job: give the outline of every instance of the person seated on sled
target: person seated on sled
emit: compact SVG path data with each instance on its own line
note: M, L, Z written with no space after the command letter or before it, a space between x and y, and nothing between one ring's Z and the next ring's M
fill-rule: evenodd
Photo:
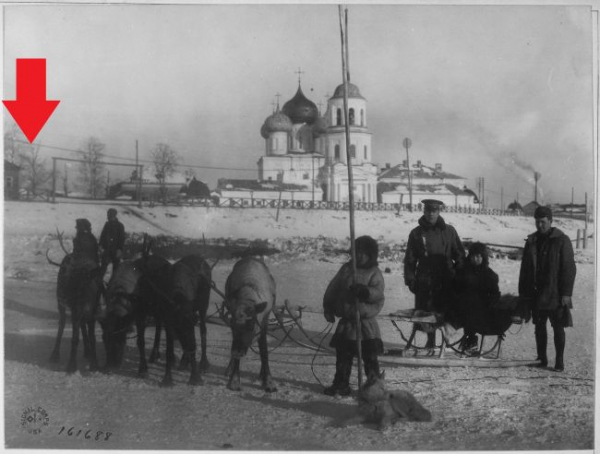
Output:
M486 245L480 242L475 242L468 248L468 256L464 267L458 271L454 280L454 287L456 300L449 317L455 326L462 326L464 330L464 336L461 344L462 350L468 350L477 347L478 340L476 332L490 333L495 331L495 316L493 308L497 305L500 299L499 280L498 276L489 266L489 259Z
M442 201L431 199L422 200L425 213L418 220L418 226L411 231L408 238L404 262L404 283L415 296L415 309L428 312L433 312L443 315L447 311L452 299L452 281L457 269L462 267L465 255L464 247L454 227L448 225L440 215L440 210L443 205ZM435 348L435 329L427 332L427 348Z
M378 243L369 236L361 236L355 240L356 266L356 280L354 284L352 261L345 263L329 284L323 297L323 307L325 319L331 323L335 323L335 317L341 318L329 345L336 349L336 372L331 386L325 388L324 393L331 396L338 395L347 396L352 392L349 383L354 356L357 356L356 333L356 317L357 303L361 322L361 353L366 376L380 376L378 356L383 354L383 344L379 327L376 317L384 306L384 278L378 266Z

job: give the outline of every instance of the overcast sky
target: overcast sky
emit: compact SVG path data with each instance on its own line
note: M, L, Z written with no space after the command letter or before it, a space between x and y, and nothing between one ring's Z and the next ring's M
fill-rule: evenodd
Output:
M334 4L322 5L135 5L18 5L6 7L4 14L4 99L15 99L16 58L47 58L47 98L62 101L35 142L52 147L76 149L91 135L103 141L111 161L135 158L135 140L139 141L140 159L150 160L150 150L160 141L168 144L213 188L218 177L257 178L257 161L265 150L260 128L279 92L281 105L295 95L300 67L303 93L319 106L342 80L338 7ZM441 162L445 170L468 178L468 185L476 191L476 179L484 176L488 206L499 206L502 189L505 205L517 197L522 204L533 200L533 171L540 172L538 201L569 203L573 187L576 203L583 203L584 191L592 198L594 187L592 14L589 6L415 5L348 5L350 78L367 100L367 122L372 133L373 159L380 167L397 164L407 157L401 139L412 138L411 158L430 166ZM43 148L48 157L75 155L52 148ZM5 108L5 127L12 121Z

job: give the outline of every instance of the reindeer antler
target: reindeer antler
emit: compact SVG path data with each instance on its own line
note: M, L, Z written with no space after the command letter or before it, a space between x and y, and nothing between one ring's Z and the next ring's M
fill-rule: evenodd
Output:
M64 244L63 239L64 231L62 232L59 231L57 227L56 228L57 236L60 246L67 256L68 254L69 256L70 252L68 252Z
M61 265L58 263L51 260L49 256L49 250L51 249L47 249L46 253L46 257L49 263L56 266L60 267Z

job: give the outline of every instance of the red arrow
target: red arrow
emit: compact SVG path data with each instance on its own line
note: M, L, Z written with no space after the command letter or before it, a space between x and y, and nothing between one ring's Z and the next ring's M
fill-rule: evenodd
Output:
M16 82L17 96L15 101L3 101L4 104L31 144L32 143L56 108L60 101L52 100L46 100L46 59L17 59L17 84Z

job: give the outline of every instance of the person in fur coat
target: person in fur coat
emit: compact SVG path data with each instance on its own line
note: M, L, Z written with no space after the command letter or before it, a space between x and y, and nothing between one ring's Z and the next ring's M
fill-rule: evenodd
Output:
M340 319L330 344L336 351L336 372L331 386L325 388L324 393L333 396L337 394L345 396L351 393L349 382L354 358L357 354L356 336L357 332L356 314L357 308L360 314L361 349L363 364L366 376L379 375L378 355L383 354L383 344L379 327L376 317L384 306L384 278L378 266L378 243L369 236L362 236L355 239L356 263L356 281L354 283L352 261L345 263L329 284L323 298L324 319L333 324L336 317Z
M479 332L485 335L496 334L501 334L507 329L511 322L511 315L498 313L494 309L500 299L501 294L499 288L499 277L489 266L489 259L486 245L480 242L476 242L470 245L466 262L463 268L457 272L454 282L454 287L456 295L456 304L454 317L458 325L463 327L464 331L463 347L465 351L477 346L478 340L476 333Z

